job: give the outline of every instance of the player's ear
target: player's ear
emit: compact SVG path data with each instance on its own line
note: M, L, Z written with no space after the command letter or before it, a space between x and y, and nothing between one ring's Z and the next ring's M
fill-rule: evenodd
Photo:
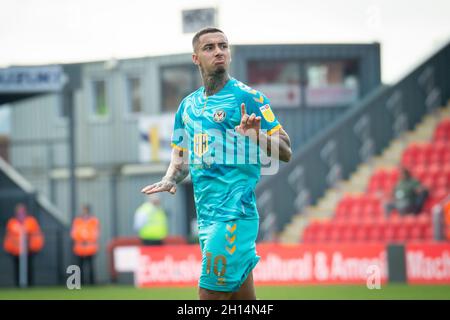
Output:
M192 56L192 60L195 65L199 65L198 57L195 52L194 54L193 52Z

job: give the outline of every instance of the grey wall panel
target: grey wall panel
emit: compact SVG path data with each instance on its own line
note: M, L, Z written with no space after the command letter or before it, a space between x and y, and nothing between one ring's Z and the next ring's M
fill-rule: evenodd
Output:
M149 76L152 84L154 84L150 91L154 95L151 98L151 102L153 106L152 111L155 113L160 113L162 108L162 99L161 94L162 90L160 78L161 78L160 71L161 67L175 65L184 64L188 64L192 63L191 54L180 54L176 55L166 56L153 57L149 66Z
M56 153L55 146L65 142L66 130L63 119L58 118L58 110L59 96L55 94L50 94L22 101L14 104L12 115L11 138L11 143L10 148L12 165L18 168L25 167L30 167L46 169L52 165L53 157Z
M38 145L11 145L11 161L13 165L18 168L33 168L37 169L41 168L45 168L48 160L47 158L47 154L42 146Z
M52 153L50 157L52 162L48 165L52 168L58 168L67 167L69 157L68 144L65 142L59 142L61 143L56 143L52 144L52 148L48 151Z
M79 204L91 204L91 209L93 214L98 217L100 224L100 233L99 250L95 260L96 274L96 280L100 282L105 282L109 281L107 246L111 238L111 214L112 210L111 203L111 199L109 195L110 185L110 177L101 175L97 179L89 180L79 180L77 185L79 200ZM81 208L77 210L80 212Z
M113 75L115 71L106 70L103 63L93 63L85 66L82 71L82 104L77 113L77 152L79 155L79 163L92 164L96 164L103 163L107 164L111 163L110 159L113 159L113 147L114 147L112 134L114 127L114 119L117 113L114 108L115 104L115 98L113 86L114 86L114 79ZM109 109L109 114L105 117L99 118L93 114L94 96L92 89L92 84L94 80L104 80L106 84L106 103Z
M49 96L41 96L35 98L24 100L20 102L14 104L13 109L12 116L11 135L13 139L21 140L35 138L41 139L46 138L44 132L39 132L38 127L41 125L36 121L39 113L44 114L44 113L49 114L49 108L45 106L49 101Z
M232 65L232 74L241 81L247 82L247 73L246 62L255 59L263 59L278 60L289 59L306 61L310 60L325 59L331 60L331 59L354 58L360 61L360 69L361 97L367 94L381 84L380 61L380 46L377 42L371 44L323 44L301 45L248 45L236 46L232 49L234 59Z
M135 210L148 198L139 191L146 185L154 183L160 180L163 174L154 174L152 175L146 175L124 176L119 179L118 194L118 210L119 230L120 236L136 236L136 233L133 229L133 221ZM182 235L186 236L185 232L186 214L184 184L178 186L177 192L174 196L166 192L160 194L162 205L168 215L169 223L169 230L170 234Z
M157 72L158 68L148 59L136 59L132 60L121 61L116 70L105 70L103 63L87 64L83 69L82 102L77 114L78 124L78 144L79 162L86 164L106 164L137 163L139 158L138 147L139 140L138 123L139 116L127 114L127 94L126 81L128 76L141 76L142 83L143 115L155 114L159 112L159 100L157 87L159 80ZM110 110L110 116L105 120L93 119L91 110L93 97L90 87L93 79L104 79L107 83L107 99Z
M109 193L110 187L110 178L105 175L101 175L94 179L77 179L78 207L76 214L79 215L83 204L91 204L91 209L93 214L98 217L100 224L100 231L99 252L95 259L96 273L96 281L105 282L109 280L109 276L107 254L107 246L111 238L111 198ZM69 205L69 187L67 179L60 179L56 181L56 206L60 209L70 218Z
M59 210L65 215L66 219L70 221L70 217L71 217L70 213L69 194L69 186L66 180L64 179L58 179L54 181L55 187L55 203L54 203Z
M44 172L44 174L38 175L31 175L33 176L28 175L28 181L36 188L39 193L45 195L48 199L50 195L49 181L47 176Z
M63 125L64 121L58 117L58 111L59 95L55 94L47 94L18 102L13 105L12 117L11 134L12 140L27 140L64 138L66 134L66 131Z

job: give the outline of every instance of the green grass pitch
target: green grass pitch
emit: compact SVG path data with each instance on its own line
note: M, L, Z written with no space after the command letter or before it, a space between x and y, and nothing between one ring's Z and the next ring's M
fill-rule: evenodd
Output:
M377 289L370 290L363 286L340 286L336 285L330 286L260 286L256 287L257 298L263 300L275 300L279 299L294 300L332 300L336 299L343 300L368 300L415 299L450 300L450 285L421 285L389 284ZM161 288L139 289L129 286L84 286L79 290L71 290L61 287L39 287L27 289L18 289L0 288L0 300L11 299L53 299L57 300L68 299L94 299L101 300L128 299L139 300L143 299L172 300L197 300L197 288L193 287L177 288Z

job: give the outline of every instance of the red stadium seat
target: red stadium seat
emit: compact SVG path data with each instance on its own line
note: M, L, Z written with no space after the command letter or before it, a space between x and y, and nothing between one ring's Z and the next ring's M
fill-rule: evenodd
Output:
M436 141L450 141L450 119L444 119L437 125L433 134L433 140Z
M446 164L450 164L450 151L447 150L444 154L443 157L443 161L444 167Z
M431 143L427 143L422 146L422 153L425 159L425 163L430 163L431 158L434 151L433 145Z
M425 230L424 237L426 241L430 241L433 240L434 236L433 235L433 230L432 226L428 226Z
M312 230L309 226L304 229L302 237L301 242L306 243L312 243L314 242Z
M399 241L405 241L409 240L410 236L410 231L408 226L404 224L400 224L396 231L397 232L395 236L396 240Z
M366 221L370 221L371 220L376 216L376 212L374 210L371 206L366 206L362 212L360 217L362 222Z
M351 224L344 226L342 229L342 242L352 242L355 238L355 232L356 232L355 228L353 224Z
M318 229L316 238L317 242L322 243L326 242L330 240L331 232L331 224L327 222L323 223L321 223L319 228Z
M446 188L436 188L435 192L434 193L434 198L439 202L440 202L446 198L450 193Z
M427 213L423 212L416 216L416 221L418 224L427 226L431 224L431 219L429 215Z
M427 176L427 166L423 164L420 164L413 167L412 172L413 177L421 181Z
M404 167L410 167L414 164L419 152L419 148L418 144L412 143L414 144L410 144L402 154L401 163Z
M308 243L312 243L317 242L317 235L321 225L319 222L315 221L313 221L305 228L304 232L303 241Z
M421 179L421 183L426 187L429 189L433 189L434 181L432 176L428 175L422 180Z
M370 226L363 223L361 223L355 227L355 241L358 242L365 242L369 240L369 236Z
M386 221L384 225L385 225L382 232L384 240L389 242L390 241L397 241L399 240L398 233L402 221L401 216L397 213L392 213L389 218L390 219Z
M349 207L345 206L341 203L339 203L336 210L335 215L335 216L339 218L343 217L345 218L347 216L348 208Z
M414 226L410 226L410 238L411 240L420 241L424 240L424 230L426 230L419 225L412 225Z
M448 190L450 187L450 181L447 176L447 175L443 174L445 175L439 175L436 182L435 181L437 189L443 189Z
M388 224L383 228L382 233L382 239L387 242L394 241L395 237L395 228L392 224Z
M383 241L382 235L383 236L382 232L383 230L383 226L377 223L373 223L375 224L371 224L368 229L368 241L371 242L378 242Z
M354 220L358 220L362 215L362 208L358 205L360 204L357 204L353 206L349 213L349 218Z
M334 220L332 223L332 228L330 234L330 241L333 242L341 242L343 238L343 232L347 223L348 222L344 221Z

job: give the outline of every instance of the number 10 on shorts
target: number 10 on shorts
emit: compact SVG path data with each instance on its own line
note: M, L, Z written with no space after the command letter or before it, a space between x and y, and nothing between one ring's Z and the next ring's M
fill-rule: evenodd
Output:
M213 272L215 276L219 277L218 280L223 282L225 279L223 278L225 274L226 270L227 260L226 262L226 257L223 255L218 255L213 258L212 253L207 251L206 255L207 261L206 268L206 272L209 276L211 272L211 265L213 261Z

